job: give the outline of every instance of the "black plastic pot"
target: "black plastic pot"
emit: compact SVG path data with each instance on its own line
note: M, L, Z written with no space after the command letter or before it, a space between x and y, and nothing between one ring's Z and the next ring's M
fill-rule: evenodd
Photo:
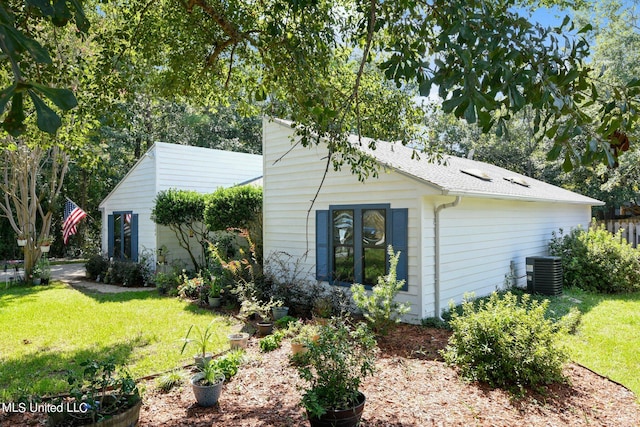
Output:
M366 399L364 394L359 393L358 398L353 407L341 410L328 410L325 414L320 417L308 417L310 422L310 427L354 427L359 425L362 415Z

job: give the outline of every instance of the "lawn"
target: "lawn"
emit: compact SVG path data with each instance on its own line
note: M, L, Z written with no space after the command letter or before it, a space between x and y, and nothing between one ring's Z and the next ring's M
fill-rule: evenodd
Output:
M583 365L624 385L630 389L640 398L640 377L638 373L640 367L640 293L613 295L594 294L572 289L565 292L563 297L552 299L551 309L555 309L561 312L566 305L576 305L583 314L576 334L566 336L564 340L568 348L572 360Z
M0 328L2 335L0 342L0 401L13 400L29 394L50 394L64 391L66 380L65 371L74 368L83 360L113 357L117 363L125 363L134 377L140 377L174 368L189 361L196 348L180 353L183 337L191 324L205 326L214 319L216 324L212 347L213 353L228 349L226 336L234 327L228 317L219 315L174 298L160 297L154 292L130 292L114 294L83 293L59 282L45 287L18 287L0 290Z

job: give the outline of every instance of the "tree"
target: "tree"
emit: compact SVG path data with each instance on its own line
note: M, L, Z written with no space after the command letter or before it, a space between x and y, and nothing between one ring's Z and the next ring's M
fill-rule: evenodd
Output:
M567 169L581 160L616 163L610 144L619 144L636 121L640 80L634 78L613 86L609 94L597 91L588 62L588 45L581 36L589 27L578 31L567 18L559 28L541 28L513 11L524 2L513 0L453 0L382 2L371 0L268 0L263 2L196 0L183 1L159 0L153 3L121 0L100 4L100 19L117 19L109 55L116 64L127 55L133 76L149 75L159 94L174 97L190 97L212 105L212 100L236 99L241 110L251 110L255 101L267 100L272 113L286 112L298 125L303 145L314 145L320 136L329 140L329 158L337 168L347 163L354 172L367 175L375 166L357 153L345 138L348 132L370 135L367 128L383 130L385 139L408 141L416 135L415 117L406 110L407 103L393 101L410 99L416 91L425 96L435 86L444 100L442 109L481 127L482 131L503 134L507 120L527 106L531 108L535 136L552 138L551 159L563 157ZM387 81L392 81L401 91L378 91L388 83L376 77L381 70ZM122 85L124 96L135 85ZM577 134L583 136L581 143L575 143ZM553 1L527 3L568 3Z
M367 97L365 82L376 81L375 73L380 71L409 95L412 88L424 96L435 86L444 100L442 109L471 123L478 123L482 131L503 134L508 120L517 112L530 107L535 136L553 138L550 158L564 157L564 167L568 169L582 160L616 162L610 147L611 139L628 131L635 122L640 81L632 80L616 87L611 96L599 92L593 83L593 76L585 60L589 54L588 45L577 30L567 18L559 28L545 28L532 24L513 11L516 1L487 1L383 2L358 0L285 2L274 0L258 4L237 0L215 5L205 0L193 0L186 3L186 12L171 2L140 17L141 38L157 40L147 58L159 69L158 78L165 90L221 93L267 100L288 106L288 116L296 122L304 145L313 145L320 135L330 141L330 155L336 168L348 163L355 172L366 174L373 166L356 153L346 139L347 132L371 135L364 128L373 124L390 129L383 137L407 142L415 133L415 122L403 112L403 107L383 96ZM365 110L373 111L371 101L378 103L376 115L365 114ZM167 27L172 28L171 39L165 37ZM575 143L576 135L583 135L583 142Z
M200 271L202 266L200 260L206 261L206 243L208 239L208 231L204 221L205 195L193 191L170 189L158 193L155 200L151 216L152 220L157 224L169 227L175 234L181 247L187 251L194 267L195 271ZM192 248L191 237L196 241L196 248ZM200 250L200 254L196 256L196 250Z
M37 38L50 29L42 22L47 22L58 27L63 27L73 20L79 32L86 32L89 26L80 2L73 0L57 0L53 5L48 1L35 1L4 3L0 4L0 48L4 57L3 88L0 92L0 117L4 113L10 101L11 106L2 123L2 127L11 135L17 136L26 131L25 122L27 118L24 109L34 110L37 116L37 125L39 129L50 134L55 134L62 124L60 117L43 99L43 97L63 111L70 110L78 104L71 90L52 87L42 83L43 73L53 62L48 50ZM30 100L30 108L24 104ZM12 84L5 86L10 80Z
M24 264L25 278L29 277L40 255L39 241L50 237L50 233L53 217L54 205L61 190L63 181L68 168L69 156L63 152L60 146L42 141L37 145L30 146L21 140L9 137L4 141L2 153L3 167L2 171L3 175L0 186L4 196L0 203L0 211L8 220L17 237L26 239L27 243L24 249ZM42 135L45 140L52 138Z

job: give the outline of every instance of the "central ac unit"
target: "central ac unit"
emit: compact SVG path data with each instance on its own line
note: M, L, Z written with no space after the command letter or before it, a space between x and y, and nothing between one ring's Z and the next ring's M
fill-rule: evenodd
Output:
M528 292L546 295L561 295L563 278L561 257L541 256L535 257L526 257L527 288Z

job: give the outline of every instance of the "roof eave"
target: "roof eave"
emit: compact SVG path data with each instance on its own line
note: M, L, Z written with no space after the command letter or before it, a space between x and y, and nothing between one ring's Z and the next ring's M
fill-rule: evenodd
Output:
M477 198L512 200L528 202L538 202L559 203L583 205L596 206L602 206L606 203L595 199L587 198L583 200L557 199L533 197L529 197L518 195L512 195L501 193L479 192L456 189L443 189L441 194L449 196L471 196Z

